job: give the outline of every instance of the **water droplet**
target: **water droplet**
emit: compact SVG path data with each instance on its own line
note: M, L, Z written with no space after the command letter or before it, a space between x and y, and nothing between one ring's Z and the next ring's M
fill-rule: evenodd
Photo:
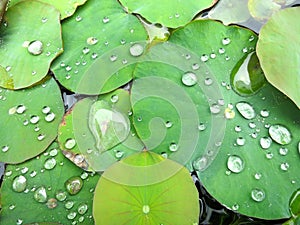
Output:
M102 20L103 23L105 24L109 22L110 20L106 15Z
M206 129L206 125L204 123L200 123L198 126L198 130L200 131L204 131Z
M274 155L272 154L274 153L268 152L266 154L266 158L268 159L272 159Z
M12 189L16 192L22 192L26 189L27 183L27 179L22 175L18 175L20 176L16 176L13 181L12 185Z
M211 53L210 56L210 58L214 59L215 57L216 59L216 54L215 53Z
M136 43L132 45L129 50L131 55L135 57L137 57L143 54L144 50L144 49L143 45Z
M88 47L84 47L82 51L84 55L85 54L86 55L87 54L91 51L90 50Z
M65 204L65 208L67 209L71 209L74 205L74 202L72 201L67 201Z
M6 66L5 69L8 73L11 69L11 66Z
M230 108L226 108L224 112L224 115L226 119L233 119L235 116L235 112Z
M72 67L68 65L68 66L64 69L68 72L72 70Z
M23 167L21 170L22 175L23 174L26 174L28 172L29 168L27 167Z
M183 74L182 79L181 79L183 84L187 86L192 86L196 84L198 80L197 81L197 77L196 74L195 74L191 72L187 72Z
M169 150L172 152L174 152L178 150L178 145L177 144L173 142L173 144L172 142L169 146Z
M53 169L56 165L56 159L54 158L50 158L46 160L44 164L44 168L48 170L49 170Z
M86 218L84 216L80 216L78 219L78 220L81 224L84 220Z
M42 23L46 23L48 20L48 18L44 17L42 17L41 21Z
M249 122L248 126L252 129L254 129L256 126L257 125L253 122Z
M78 206L78 210L77 210L80 215L82 215L86 213L88 209L88 205L84 203L82 203Z
M236 132L241 132L242 129L241 128L238 124L237 126L234 127L236 128L234 128Z
M167 159L168 158L168 154L166 152L162 152L161 155L163 157Z
M144 214L148 214L150 212L150 208L149 205L143 205L142 210Z
M286 161L284 164L283 162L280 166L281 170L286 171L289 169L289 165Z
M70 193L68 194L74 195L78 193L81 189L83 185L83 182L81 178L79 177L73 177L71 178L65 182L65 186L67 190Z
M9 150L9 146L7 145L6 145L2 147L2 152L7 152Z
M205 85L209 86L212 85L213 81L211 78L206 78L204 81Z
M263 201L265 198L265 192L261 189L256 188L252 190L251 193L251 197L254 201L259 202Z
M225 53L225 49L223 48L219 48L218 52L221 54L224 54Z
M12 171L10 170L9 170L5 172L5 176L9 177L10 176L12 175Z
M194 70L198 70L200 67L198 63L194 63L192 66L193 71Z
M34 199L38 202L43 203L47 201L47 192L45 187L44 186L40 186L42 187L37 188L35 192L34 193Z
M33 55L40 55L42 53L43 47L43 43L41 41L37 40L30 42L27 48L28 52Z
M166 121L165 125L167 129L168 128L171 128L173 125L174 124L170 121Z
M56 208L58 204L57 205L57 200L55 198L52 198L48 199L48 200L46 204L46 206L50 209Z
M210 108L210 112L213 114L218 114L220 111L221 110L219 105L215 103L211 105Z
M23 220L21 219L17 219L16 224L19 225L23 224Z
M232 210L237 211L239 209L239 205L238 204L234 204L232 207Z
M119 99L118 95L112 95L111 98L111 102L116 103Z
M32 115L30 119L30 121L33 125L34 124L38 123L40 118L38 118L40 117L36 115Z
M236 155L232 155L228 157L227 162L227 166L230 171L236 173L240 173L244 168L244 164L243 160L238 156Z
M75 19L78 23L79 22L82 20L82 17L78 15L77 15Z
M44 140L45 136L44 134L39 134L37 138L39 141L40 141Z
M230 38L226 37L222 39L222 43L223 45L227 45L231 42Z
M12 205L9 206L10 211L11 210L15 209L16 206L12 204Z
M255 132L254 132L249 135L253 138L257 138L258 134Z
M252 34L249 38L249 42L252 42L255 38Z
M76 143L75 139L71 138L70 138L66 140L65 145L64 145L66 149L71 149L75 147Z
M204 62L208 61L209 57L208 55L204 54L200 57L200 58L202 62Z
M116 61L118 57L116 56L118 55L111 55L110 58L111 61L114 62Z
M71 220L72 220L76 217L77 213L75 212L70 212L67 216L68 219Z
M91 57L92 59L96 59L98 56L98 54L96 53L92 53ZM74 73L78 73L78 70L77 70L75 71L74 72Z
M266 118L267 117L269 116L269 111L265 109L263 110L261 110L260 113L261 116Z
M11 115L15 114L16 112L16 107L15 106L13 107L8 110L8 114Z
M32 171L30 174L30 177L35 177L37 173L36 171Z
M57 200L62 202L63 201L67 198L67 193L64 191L60 190L58 191L57 191L55 196Z
M256 114L253 107L248 103L246 102L238 102L236 105L236 107L239 113L246 119L251 120L249 119L254 119L256 116Z
M52 122L55 118L56 115L52 112L50 113L49 113L45 116L45 120L48 122Z
M95 45L98 41L99 40L95 37L89 37L88 39L87 37L86 43L89 45Z
M287 155L288 151L288 149L284 147L281 147L279 150L279 154L283 156Z
M272 140L270 137L262 137L260 140L260 144L263 149L267 149L271 146Z
M80 178L84 180L87 179L88 175L88 173L87 172L83 172L80 177L82 177Z
M67 65L63 62L61 62L60 65L61 67L65 67Z
M81 154L76 154L73 160L73 162L77 165L79 165L84 162L85 159L83 155Z
M58 150L56 149L57 148L53 149L49 152L50 156L54 157L55 156L58 154Z
M204 157L201 157L197 159L193 162L193 166L195 170L200 171L201 171L206 167L207 163L207 158L203 156Z
M238 137L236 140L236 144L240 146L243 146L245 144L246 140L246 139L242 137Z
M254 177L256 180L260 180L262 176L262 174L260 173L255 173Z
M282 125L277 125L279 124L270 126L269 130L269 134L273 140L279 144L284 145L288 144L290 143L292 139L291 134L287 128Z

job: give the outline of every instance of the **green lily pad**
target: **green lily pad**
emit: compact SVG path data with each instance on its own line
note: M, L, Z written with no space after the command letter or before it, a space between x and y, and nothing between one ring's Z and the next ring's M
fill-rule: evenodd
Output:
M123 44L147 39L147 35L143 26L135 16L125 13L123 9L117 1L104 1L90 0L83 6L79 8L73 16L63 21L62 26L62 31L64 42L64 52L53 64L51 68L59 82L68 89L78 93L95 95L101 93L105 93L113 90L125 84L132 79L131 72L133 67L128 67L112 76L107 80L103 79L101 72L105 71L105 67L97 67L92 72L92 77L86 78L92 66L98 61L102 61L103 55L114 48ZM119 57L116 55L107 55L107 63L112 63ZM93 86L97 84L97 80L101 80L105 85L95 90ZM78 30L85 31L80 35L78 35Z
M296 106L285 96L269 84L262 82L256 94L245 95L241 96L234 89L231 84L232 71L238 61L243 60L243 55L248 54L252 51L256 41L255 35L245 29L234 27L227 27L212 21L198 21L190 24L184 28L176 31L169 41L197 53L199 58L203 53L218 52L215 58L207 60L206 64L216 79L224 98L224 108L220 109L219 115L226 121L225 136L220 145L218 153L209 166L203 169L202 165L206 157L200 157L194 161L193 165L199 176L201 181L209 193L220 202L233 210L246 215L266 219L290 218L289 203L290 196L298 187L300 180L298 173L299 169L299 157L298 146L300 133L300 114ZM254 64L248 67L248 73L250 69L258 70ZM242 79L247 80L250 76L246 73ZM214 136L218 134L211 131L210 135ZM221 47L223 54L219 53ZM192 38L197 36L197 41ZM207 32L208 28L211 31L216 32Z
M259 40L257 44L257 54L261 64L261 66L269 82L285 94L300 108L300 86L299 59L300 50L294 47L300 44L299 38L300 26L296 21L298 21L300 13L300 7L295 7L282 10L274 15L266 24L262 29L260 33Z
M18 89L27 87L39 81L46 76L50 67L50 63L60 54L62 53L62 43L60 27L59 12L52 6L36 1L23 1L9 8L5 15L0 27L1 38L0 47L0 66L2 67L0 71L0 86L11 89Z
M188 171L180 165L170 160L164 158L154 153L145 151L131 156L115 164L110 169L106 170L100 179L95 190L93 210L93 214L95 219L95 224L119 224L123 223L134 224L166 224L179 225L198 224L199 210L198 193ZM169 168L174 169L178 171L170 176L166 175ZM148 179L155 178L157 182L151 183ZM121 183L117 177L122 177Z
M275 13L281 9L281 4L278 3L271 0L259 1L261 0L249 0L248 2L248 6L250 14L257 20L264 23Z
M121 4L131 13L135 13L139 14L145 18L152 23L156 24L157 23L161 24L167 27L175 28L186 24L193 19L193 17L201 11L210 7L217 1L214 0L209 0L195 1L189 0L184 2L178 1L180 0L174 1L169 1L165 0L161 1L158 0L146 2L148 3L146 5L144 1L124 0L120 0Z
M116 139L115 134L113 130L109 131L111 125L115 125L111 121L122 118L126 120L131 108L129 98L129 93L124 90L120 89L99 97L98 101L94 98L86 98L76 103L66 116L60 126L58 139L61 147L64 151L64 154L72 161L79 166L87 170L103 171L112 164L120 159L143 149L143 145L136 136L135 131L133 127L130 128L130 132L127 130L117 134L120 139ZM113 120L102 118L100 114L92 107L96 104L99 109L108 112L113 112L117 114L109 114ZM100 116L101 123L99 123L97 127L93 128L93 132L90 126L90 122L94 123L96 118ZM99 137L98 130L104 128L109 132ZM96 143L106 143L104 148L99 149ZM117 118L113 117L118 114ZM82 160L77 161L80 157Z
M3 122L0 129L0 141L1 145L0 158L2 162L13 163L18 163L31 158L39 154L49 146L57 136L57 129L64 112L64 108L59 88L54 79L51 79L39 85L32 88L14 91L0 88L0 111Z
M73 15L77 7L84 4L87 0L48 0L39 0L39 1L52 5L60 11L61 19L64 19ZM10 7L23 0L12 0L8 3Z
M38 221L47 222L46 224L50 224L50 222L58 222L62 224L71 224L75 222L85 224L93 224L92 209L92 200L94 188L100 176L94 174L85 172L65 158L58 147L57 143L53 143L44 153L37 157L21 164L7 166L5 176L1 188L1 201L2 209L0 218L2 224L24 224L33 223ZM73 187L67 185L72 180ZM84 184L80 188L80 184Z

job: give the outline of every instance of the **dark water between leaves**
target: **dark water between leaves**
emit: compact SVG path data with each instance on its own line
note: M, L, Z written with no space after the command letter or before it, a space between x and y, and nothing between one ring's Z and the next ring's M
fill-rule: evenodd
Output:
M286 220L279 220L273 221L261 220L248 217L241 215L230 210L226 208L209 195L205 189L201 184L199 180L196 175L197 174L192 174L192 176L199 193L200 212L199 225L252 225L250 224L259 225L279 225L283 224ZM2 177L4 173L5 167L3 163L0 163L0 185L2 181Z

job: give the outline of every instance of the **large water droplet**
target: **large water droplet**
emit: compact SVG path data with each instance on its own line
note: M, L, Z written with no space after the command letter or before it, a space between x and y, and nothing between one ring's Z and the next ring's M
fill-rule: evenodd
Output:
M42 53L43 49L43 43L41 41L37 40L30 42L27 48L28 52L33 55L40 55Z
M47 192L45 187L44 186L40 186L42 187L37 188L35 192L34 193L34 199L38 202L43 203L47 201Z
M259 202L263 201L265 198L265 192L261 189L256 188L252 190L251 193L251 197L254 201Z
M22 175L18 175L20 176L15 177L12 184L12 189L16 192L22 192L26 189L27 183L27 179Z
M67 197L67 193L64 191L61 190L57 191L55 196L58 201L64 201Z
M260 140L260 144L263 149L267 149L271 146L272 140L270 137L262 137Z
M181 79L183 84L187 86L192 86L196 84L198 80L197 79L196 73L195 75L193 72L187 72L183 74L182 79Z
M77 210L80 215L82 215L86 213L88 209L88 205L84 203L82 203L78 206L78 210Z
M236 173L240 173L244 168L244 164L243 160L238 156L236 155L232 155L228 157L227 162L227 166L230 171Z
M131 55L137 57L143 54L144 50L144 46L140 44L136 43L132 45L129 50Z
M83 185L83 182L81 178L79 177L73 177L71 178L65 182L65 186L67 190L70 193L68 194L74 195L78 193L81 189Z
M50 158L46 160L44 164L44 168L49 170L53 169L56 165L56 159L54 158Z
M241 101L243 102L238 102L236 105L236 107L239 113L246 119L251 120L249 119L253 119L257 116L256 115L254 108L249 103L245 102Z
M291 142L292 138L291 134L287 128L282 125L277 125L279 124L270 126L269 130L269 134L273 140L279 144L284 145L289 144Z

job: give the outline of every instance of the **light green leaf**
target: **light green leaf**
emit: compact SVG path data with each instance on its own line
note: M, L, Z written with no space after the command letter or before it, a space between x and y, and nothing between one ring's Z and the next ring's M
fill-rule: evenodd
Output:
M57 129L64 112L64 108L59 87L53 78L37 86L27 89L13 91L1 88L0 89L0 112L3 122L0 128L0 141L1 145L0 158L1 162L14 163L18 163L34 157L46 149L53 141L57 135Z
M0 44L0 66L2 67L0 70L0 86L11 89L18 89L27 87L39 81L47 75L52 60L62 53L62 43L60 27L59 12L52 6L36 1L23 1L8 9L0 26L1 39Z
M300 65L299 56L300 58L300 49L294 47L300 45L299 34L300 30L300 26L297 22L300 18L300 7L295 7L282 10L274 15L261 30L258 43L257 44L257 53L263 70L269 82L285 94L300 108L300 73L299 69Z

